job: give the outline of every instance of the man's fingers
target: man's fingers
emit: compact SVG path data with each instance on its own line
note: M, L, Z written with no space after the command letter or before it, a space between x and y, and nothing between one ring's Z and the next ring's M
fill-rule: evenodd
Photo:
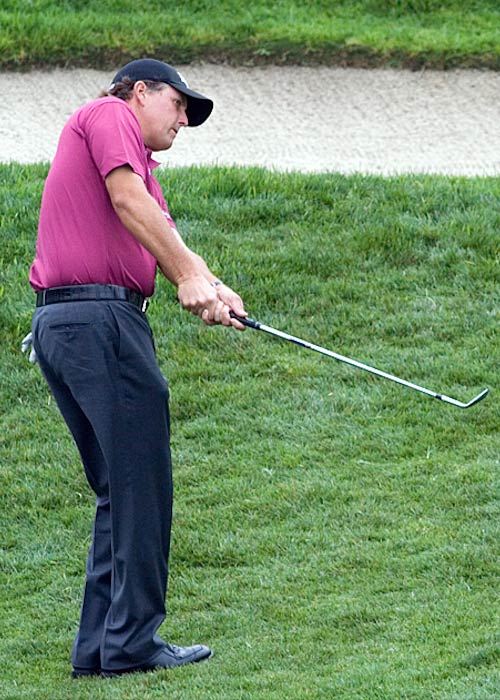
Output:
M229 316L229 311L221 301L217 300L213 303L209 303L205 308L202 308L198 314L207 325L214 325L226 322L228 326L227 319Z
M178 297L180 302L184 308L193 313L202 317L205 310L209 311L209 317L213 316L213 308L218 302L218 298L214 289L201 275L187 280L179 285L178 290Z
M205 324L209 325L214 325L214 321L211 320L210 317L208 309L205 309L201 310L199 314L198 314Z
M210 325L220 324L233 327L241 331L245 330L245 326L235 319L231 318L230 312L234 311L238 316L247 316L241 298L232 290L224 285L220 285L215 288L202 278L193 278L180 284L178 290L178 299L185 308L192 313L199 316L205 324Z

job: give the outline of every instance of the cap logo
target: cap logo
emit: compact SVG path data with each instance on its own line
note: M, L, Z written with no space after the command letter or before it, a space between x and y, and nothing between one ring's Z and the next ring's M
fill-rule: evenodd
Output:
M189 87L188 83L184 77L181 73L177 71L179 77L182 83L188 88L190 88Z

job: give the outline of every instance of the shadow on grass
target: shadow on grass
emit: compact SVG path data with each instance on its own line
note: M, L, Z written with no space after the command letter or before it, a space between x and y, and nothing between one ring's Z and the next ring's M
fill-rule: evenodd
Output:
M500 662L500 640L489 647L480 650L466 658L459 663L459 666L463 668L474 668L495 665Z

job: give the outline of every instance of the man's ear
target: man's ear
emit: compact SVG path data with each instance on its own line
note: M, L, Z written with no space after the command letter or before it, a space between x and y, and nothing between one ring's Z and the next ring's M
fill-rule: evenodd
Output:
M134 83L133 89L133 93L137 100L143 105L145 95L147 91L147 87L143 80L139 80Z

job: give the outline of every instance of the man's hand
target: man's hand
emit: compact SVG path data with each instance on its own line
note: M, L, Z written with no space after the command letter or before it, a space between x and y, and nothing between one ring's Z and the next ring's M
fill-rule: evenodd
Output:
M229 316L229 312L232 311L237 315L241 317L246 317L247 313L244 308L243 302L240 296L230 288L224 284L220 284L215 287L218 297L224 304L227 311L227 316L229 323L224 323L224 325L230 325L239 330L246 330L246 327L235 319L234 319Z
M199 316L209 325L220 322L220 317L222 302L220 302L216 291L208 281L203 274L199 274L180 281L178 285L178 298L183 307L192 313Z
M199 316L208 325L221 324L227 326L232 326L240 330L245 330L245 326L230 317L230 311L234 311L237 315L246 316L242 300L235 292L225 285L212 286L203 275L200 275L181 281L178 287L178 298L183 307L192 313Z

